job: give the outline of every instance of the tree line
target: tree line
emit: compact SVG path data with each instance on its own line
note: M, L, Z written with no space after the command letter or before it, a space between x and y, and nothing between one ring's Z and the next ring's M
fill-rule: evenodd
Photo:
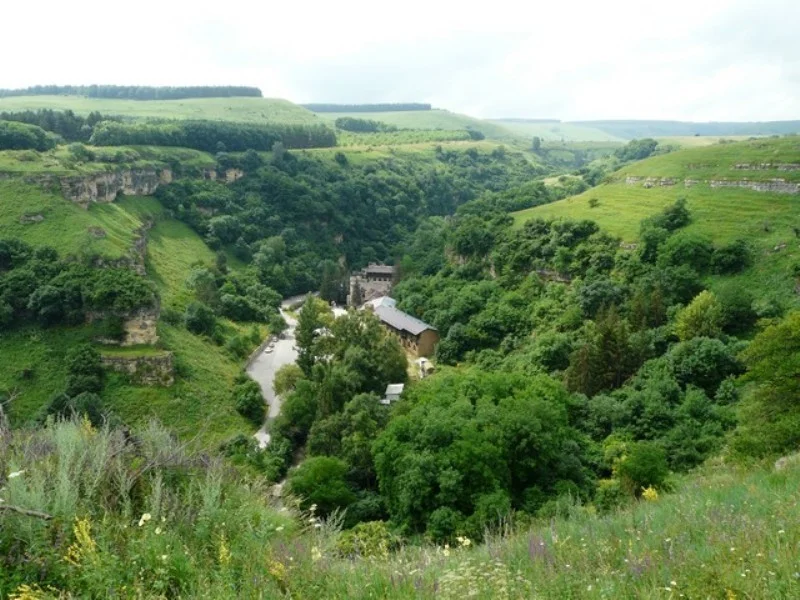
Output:
M93 132L94 125L102 121L119 120L95 111L84 117L76 114L71 110L59 111L47 109L10 112L0 112L0 121L12 121L36 126L46 131L54 133L60 136L65 140L71 142L88 142Z
M239 152L247 150L270 151L276 143L280 143L286 148L304 148L331 147L336 145L336 137L333 130L323 125L255 124L214 121L200 121L189 120L139 123L128 123L105 121L96 126L89 142L99 146L145 145L186 147L213 153L228 151Z
M335 120L335 128L353 132L365 133L363 132L392 132L397 131L397 127L393 125L370 119L363 119L351 117L340 117Z
M0 120L0 150L28 150L45 151L53 148L56 144L56 139L42 128L35 125L11 121L6 121Z
M94 98L145 100L168 100L198 98L240 97L263 97L260 88L244 86L199 86L171 87L100 85L76 86L41 85L17 89L0 89L0 97L47 95L73 95Z
M425 111L432 110L431 104L423 103L387 103L365 104L346 104L324 103L311 103L300 105L314 112L386 112L409 111Z

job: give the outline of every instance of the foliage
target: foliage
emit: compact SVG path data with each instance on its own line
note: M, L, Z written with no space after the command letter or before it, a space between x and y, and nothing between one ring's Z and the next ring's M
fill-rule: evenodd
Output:
M722 333L723 309L713 293L706 290L697 295L689 304L677 314L675 321L675 331L678 337L683 341L698 337L717 337Z
M99 146L145 145L186 147L212 153L224 150L242 152L249 150L269 151L279 142L288 148L332 147L336 144L335 133L324 125L278 124L253 124L212 121L175 121L140 123L128 123L105 121L96 126L90 140L92 144Z
M396 131L397 127L392 125L388 125L379 121L349 117L340 117L335 120L335 128L353 132L383 132Z
M290 472L287 481L287 491L301 498L301 506L307 510L313 505L321 516L327 516L337 510L344 509L355 500L355 496L345 480L347 465L344 461L331 457L322 456L309 458L302 462L300 466Z
M276 371L273 383L274 392L276 396L283 396L295 389L297 383L303 376L303 372L297 364L291 363L283 366Z
M632 161L645 159L652 155L655 151L658 145L658 141L651 138L646 138L642 139L636 139L632 140L622 148L618 149L615 154L621 161Z
M796 450L800 444L800 406L798 402L798 361L800 357L800 313L794 311L781 320L768 326L756 336L741 356L748 370L743 379L753 384L745 397L740 416L740 424L733 439L734 447L741 454L755 456L768 456Z
M184 323L189 331L196 334L212 335L214 333L217 323L216 317L213 310L206 305L198 301L194 301L187 306L184 316Z
M394 417L374 445L374 458L381 492L386 498L392 520L408 531L424 531L433 525L435 537L446 536L468 526L470 535L479 536L497 515L478 511L481 497L505 491L515 509L535 510L543 498L559 486L571 482L578 490L590 483L582 463L580 438L567 424L567 394L558 384L546 377L525 378L517 374L490 373L473 370L442 373L432 380L425 380L413 389L408 412Z
M241 415L257 426L261 426L266 416L266 405L259 384L245 376L238 380L233 392L236 409Z
M669 473L665 451L657 445L650 442L638 442L628 447L624 455L615 461L614 468L616 474L620 479L624 487L637 496L641 495L643 489L652 486L658 488L662 487Z
M43 151L51 149L55 146L55 141L40 127L19 122L0 120L0 150L32 150Z
M67 141L76 142L88 142L95 125L102 121L116 120L115 118L92 111L87 117L76 115L72 110L58 111L50 109L40 109L11 112L0 112L0 121L14 121L36 126L46 131L54 133ZM36 148L40 151L44 148Z

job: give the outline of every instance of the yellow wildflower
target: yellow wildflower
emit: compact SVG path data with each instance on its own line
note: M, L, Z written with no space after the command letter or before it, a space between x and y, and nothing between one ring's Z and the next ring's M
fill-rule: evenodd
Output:
M68 547L67 554L63 557L65 561L75 566L80 566L82 562L94 556L97 550L96 543L91 536L91 524L88 519L77 519L73 528L73 532L75 536L75 542Z
M231 559L232 555L228 546L226 538L224 532L220 537L219 544L218 557L220 565L226 566L230 564Z
M320 550L317 546L313 546L311 552L312 557L312 561L316 562L322 558L322 554Z
M658 500L659 495L656 489L651 486L646 487L648 488L642 488L642 498L648 501L654 501Z
M138 526L141 527L146 523L151 520L152 517L150 513L144 513L141 517L138 523Z

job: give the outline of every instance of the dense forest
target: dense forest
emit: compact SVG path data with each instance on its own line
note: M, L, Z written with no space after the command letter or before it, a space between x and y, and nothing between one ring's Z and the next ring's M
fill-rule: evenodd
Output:
M345 113L356 112L384 112L407 111L427 111L432 109L431 104L419 103L388 103L366 104L346 104L324 103L311 103L300 105L314 112L341 112Z
M387 124L379 121L367 119L362 119L351 117L340 117L335 120L335 128L353 132L365 133L366 132L390 132L397 131L397 127L393 125Z
M56 146L56 140L43 129L37 126L19 122L0 120L0 150L32 150L43 151L51 149Z
M238 258L253 265L261 282L285 296L317 289L322 283L323 272L341 282L346 271L374 261L391 262L402 253L402 247L425 217L450 215L458 206L491 191L509 196L493 200L515 208L532 206L548 195L544 186L524 188L522 184L545 171L520 155L499 148L488 153L472 149L464 151L436 149L432 159L413 153L352 165L344 153L336 153L334 161L284 151L274 152L267 164L252 150L241 156L217 155L221 166L241 166L249 175L232 185L185 179L156 192L163 205L203 236L212 248L231 247ZM344 300L339 293L330 299ZM342 267L330 268L341 261Z
M73 142L88 142L92 135L94 126L102 121L110 121L118 119L92 111L87 117L76 115L72 110L58 111L47 109L10 112L0 112L0 121L12 121L36 126L46 131L56 134L66 141Z
M201 86L179 87L126 86L110 85L68 86L46 85L15 89L0 89L0 97L44 95L73 95L94 98L145 100L169 100L195 98L252 97L262 97L261 90L255 87L237 86Z

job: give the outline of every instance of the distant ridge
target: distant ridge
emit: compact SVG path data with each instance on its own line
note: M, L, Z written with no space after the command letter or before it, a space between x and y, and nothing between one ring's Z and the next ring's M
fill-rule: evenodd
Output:
M107 85L69 86L45 85L16 89L0 89L0 97L54 95L62 95L85 96L91 98L146 100L165 100L199 98L239 97L263 97L260 88L243 86L199 86L177 87L129 86Z
M387 112L410 111L427 111L432 110L431 104L421 103L389 103L367 104L345 104L323 103L311 103L299 105L313 112L341 112L345 113L358 112Z
M788 121L754 122L690 122L663 120L596 120L592 121L572 121L573 124L599 129L612 135L627 139L647 137L686 136L708 136L777 135L800 133L800 120Z
M561 119L545 118L497 118L489 120L499 122L522 123L561 123Z

